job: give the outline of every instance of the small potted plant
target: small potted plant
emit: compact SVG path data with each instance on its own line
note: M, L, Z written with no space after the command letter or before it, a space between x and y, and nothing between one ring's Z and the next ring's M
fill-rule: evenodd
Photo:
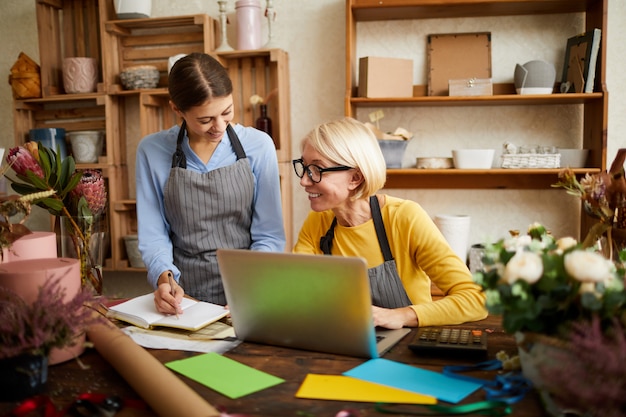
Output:
M4 259L4 254L12 250L14 243L32 232L23 224L30 213L32 201L47 197L51 192L39 192L19 197L11 196L3 198L0 203L0 245L3 254L2 261L3 278L0 282L0 376L0 401L16 400L38 393L43 387L47 379L48 356L53 348L64 348L83 341L78 337L99 318L85 305L94 301L94 297L91 291L84 288L73 294L67 294L62 275L46 280L33 292L30 288L24 292L15 289L37 285L33 282L21 283L11 282L6 271L10 270L10 265L20 264L19 269L23 269L23 261L11 262Z
M571 407L574 397L579 415L608 416L623 415L626 405L623 393L626 388L626 381L623 376L626 370L626 358L626 298L624 261L626 252L620 253L619 260L607 259L595 246L587 247L570 237L554 238L543 225L536 223L530 226L526 235L516 235L486 246L483 258L483 268L474 274L475 281L482 286L486 294L486 305L491 314L501 315L504 331L515 335L519 348L518 352L523 373L539 391L551 415L561 416L566 404ZM617 414L599 413L599 402L603 410L619 410ZM585 379L585 395L581 396L581 374ZM601 400L592 402L593 397Z
M99 318L87 304L93 301L93 294L87 289L83 289L68 301L59 279L46 281L39 289L36 299L32 302L27 301L7 287L0 286L0 309L2 317L0 321L0 394L0 401L15 401L38 393L44 388L47 379L48 355L53 348L62 348L70 346L76 342L76 336L82 333Z

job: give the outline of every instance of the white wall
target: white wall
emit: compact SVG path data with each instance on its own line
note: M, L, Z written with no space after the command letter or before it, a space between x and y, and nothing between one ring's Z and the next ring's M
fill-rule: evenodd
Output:
M343 116L345 28L345 2L341 0L273 0L277 16L274 26L276 42L289 53L291 82L291 115L293 157L298 156L300 139L317 123ZM527 109L502 107L490 109L435 109L419 108L395 112L386 111L387 117L380 126L385 130L392 130L399 125L417 134L407 153L405 164L414 163L415 156L442 156L459 143L483 144L496 147L506 140L540 143L546 136L560 145L572 145L568 132L575 135L579 128L575 124L564 129L559 122L562 111L577 111L552 108ZM575 198L563 196L564 191L548 191L389 190L391 194L413 199L421 203L432 216L441 213L464 213L472 216L471 243L502 236L510 229L525 229L532 221L542 221L557 235L577 234L578 217ZM415 40L389 48L386 43L387 35L399 30L417 30L435 33L463 32L488 30L492 32L494 82L511 82L514 64L537 58L553 61L559 72L561 64L561 50L546 46L556 38L568 37L577 30L575 26L554 24L550 16L541 25L559 29L540 39L534 39L528 18L507 18L455 19L446 23L435 21L380 23L367 24L362 36L368 37L369 28L386 34L372 38L367 49L359 50L359 55L374 54L385 56L413 56L420 61L423 54ZM626 29L622 23L626 20L626 1L609 0L609 32L602 35L608 44L607 87L610 93L608 164L612 161L617 149L626 146L626 85L620 78L626 65ZM0 79L7 80L10 69L21 50L39 62L35 13L35 0L1 0L0 5ZM218 18L218 2L208 0L153 0L153 16L205 13ZM9 147L13 145L10 85L5 81L0 83L0 125L4 134L0 136L0 146ZM294 230L298 230L309 208L304 194L294 178ZM234 1L229 1L229 37L231 45L235 45ZM415 84L425 84L423 67L416 66ZM527 133L521 136L508 136L511 122ZM367 121L367 114L358 114L360 120ZM491 127L486 134L482 129L487 123ZM527 32L522 36L515 36L516 31Z

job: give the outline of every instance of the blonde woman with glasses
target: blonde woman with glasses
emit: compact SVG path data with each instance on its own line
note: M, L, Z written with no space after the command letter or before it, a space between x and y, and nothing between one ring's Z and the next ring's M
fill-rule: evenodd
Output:
M372 296L374 325L387 328L450 325L483 319L487 316L484 296L479 286L473 282L470 272L461 259L456 255L429 216L418 203L378 193L386 181L386 165L378 143L372 132L363 124L351 118L345 118L316 126L302 141L300 158L293 161L294 170L309 200L312 211L305 220L293 251L299 253L362 257L367 261ZM443 291L445 296L433 302L431 294L431 282Z

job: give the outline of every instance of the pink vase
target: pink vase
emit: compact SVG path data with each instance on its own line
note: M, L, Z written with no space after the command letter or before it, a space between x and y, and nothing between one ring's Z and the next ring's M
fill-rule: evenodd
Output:
M259 0L237 0L235 4L237 24L237 49L242 50L253 50L258 49L262 46L261 31L261 23L262 15Z
M62 284L65 289L65 300L69 302L81 289L80 263L77 259L61 258L45 258L3 262L0 266L0 286L5 287L16 293L27 302L31 303L35 301L40 287L47 281L54 278L63 277ZM52 349L48 359L49 365L61 363L79 356L85 351L85 334L77 337L73 346L60 349ZM39 247L41 255L52 250L50 244L36 245L31 244L28 251L10 255L14 257L19 255L21 259L26 259L25 254L31 255L36 252L35 248ZM37 241L41 243L42 239L31 238L31 242ZM53 240L55 256L56 254L56 239ZM47 234L43 240L50 242ZM17 242L25 238L21 238Z
M96 91L98 76L98 67L96 59L87 57L71 57L63 59L63 70L62 68L64 89L66 93L87 93Z

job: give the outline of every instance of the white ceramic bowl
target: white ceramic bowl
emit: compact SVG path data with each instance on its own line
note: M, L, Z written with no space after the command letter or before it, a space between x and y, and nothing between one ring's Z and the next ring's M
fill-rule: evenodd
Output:
M493 149L461 149L459 150L452 150L452 154L455 168L460 169L488 169L492 168L495 150Z
M585 167L589 149L566 149L560 148L557 150L560 155L560 167L581 168Z

